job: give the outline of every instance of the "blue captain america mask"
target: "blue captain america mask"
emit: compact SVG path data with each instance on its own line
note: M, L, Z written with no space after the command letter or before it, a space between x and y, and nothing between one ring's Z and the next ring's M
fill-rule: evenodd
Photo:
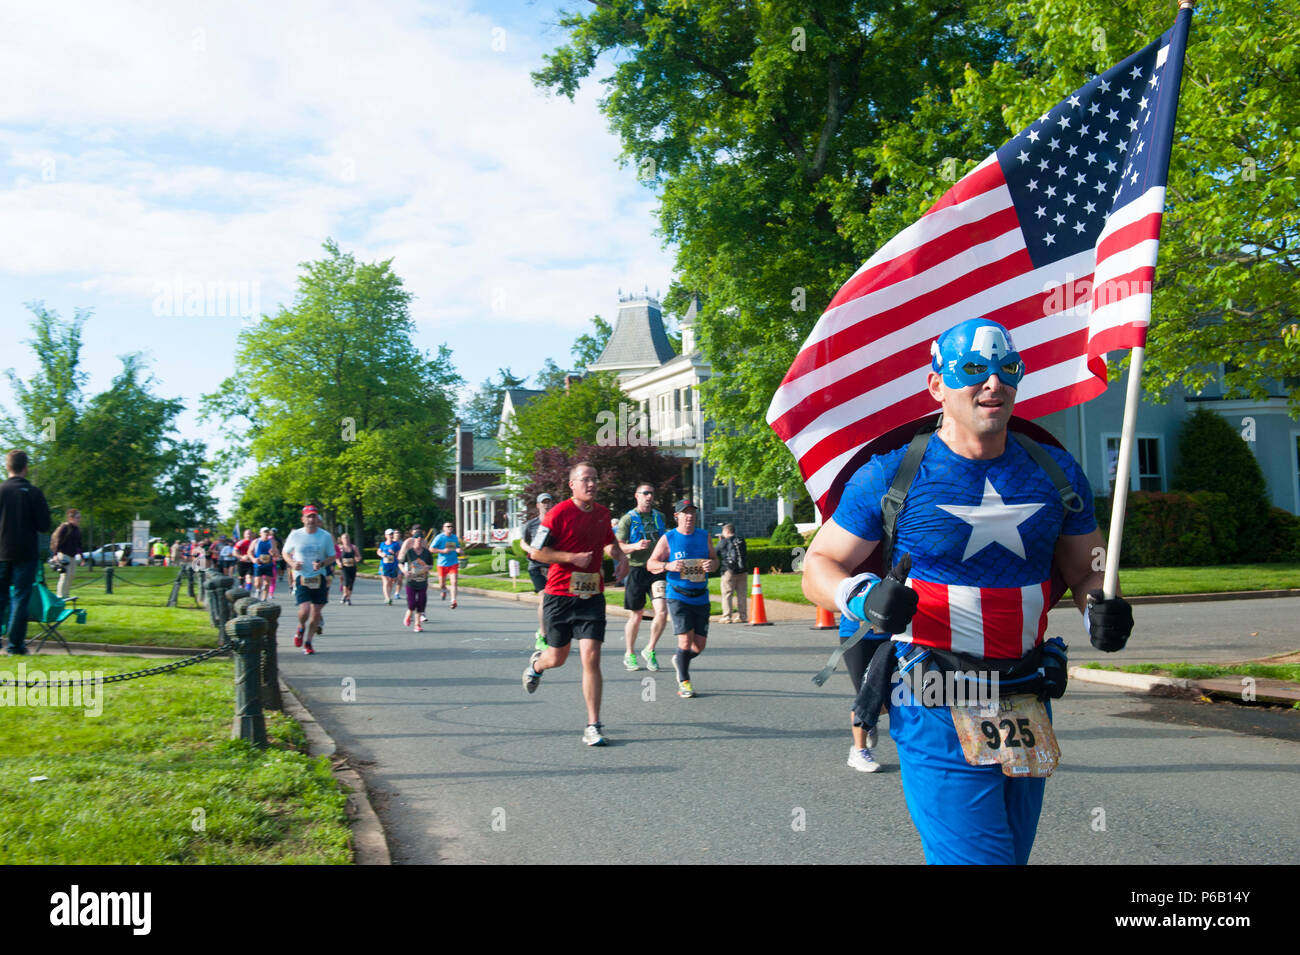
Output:
M1008 387L1017 388L1025 372L1024 364L1012 341L1009 331L1000 324L984 318L975 318L964 321L945 332L931 345L932 369L943 378L945 384L953 389L981 385L994 373Z

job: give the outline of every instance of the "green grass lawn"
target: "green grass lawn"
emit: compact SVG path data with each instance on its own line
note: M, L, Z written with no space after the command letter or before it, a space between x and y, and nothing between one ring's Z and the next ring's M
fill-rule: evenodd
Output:
M1213 567L1136 568L1120 570L1120 585L1122 592L1129 596L1260 590L1300 589L1300 564L1248 564ZM811 606L802 593L802 575L797 573L774 574L765 572L761 577L764 598ZM510 578L500 575L474 577L472 586L487 589L511 591ZM607 602L621 606L622 590L606 593ZM521 576L515 592L530 592L532 587L525 576ZM709 580L710 590L715 595L720 595L720 580L716 577ZM715 603L713 613L720 612L719 605ZM752 582L752 574L746 588L747 594Z
M1085 668L1112 670L1147 675L1158 675L1190 680L1207 679L1226 676L1249 676L1259 679L1274 679L1300 683L1300 664L1240 664L1227 666L1223 665L1182 663L1136 664L1120 666L1095 663L1086 663Z
M197 609L183 582L176 608L165 607L176 572L174 568L133 567L114 571L114 593L105 594L102 568L80 568L70 595L78 598L77 606L87 611L87 622L79 625L73 617L59 627L66 639L73 641L146 646L191 647L214 647L218 640L216 628L211 625L204 597L196 580L196 591L204 605ZM29 641L35 637L36 628L29 626ZM47 575L47 583L55 582Z
M102 713L95 717L92 698L82 697L82 706L17 706L6 696L0 727L0 864L144 864L177 863L232 864L348 864L351 860L344 794L334 781L327 758L305 756L305 739L298 723L272 710L265 713L271 745L264 751L229 737L233 713L232 663L223 657L178 671L98 688ZM29 680L33 670L101 670L105 675L147 668L159 661L130 657L59 656L24 657ZM11 680L19 661L5 657L0 676Z

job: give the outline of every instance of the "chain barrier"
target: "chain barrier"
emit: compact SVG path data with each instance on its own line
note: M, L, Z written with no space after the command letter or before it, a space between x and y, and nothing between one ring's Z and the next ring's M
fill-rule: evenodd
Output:
M139 678L178 670L198 663L218 655L229 653L233 650L233 644L226 644L210 650L170 663L138 671L107 676L97 679L49 683L39 679L30 681L22 685L28 688L41 685L51 688L69 687L123 682ZM16 680L0 680L0 686L14 686L18 685Z
M114 583L124 582L130 585L144 588L169 587L174 583L174 578L163 583L151 584L136 583L123 575L120 569L114 572Z

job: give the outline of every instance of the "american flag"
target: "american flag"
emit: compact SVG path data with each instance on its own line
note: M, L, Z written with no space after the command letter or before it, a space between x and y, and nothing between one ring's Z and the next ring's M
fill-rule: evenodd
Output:
M840 289L806 341L772 400L766 419L795 455L810 493L825 518L832 514L842 486L861 462L863 448L876 437L937 410L925 387L932 340L963 319L986 316L1009 328L1028 369L1017 392L1016 414L1032 419L1096 397L1106 386L1105 352L1144 345L1190 9L1182 9L1171 30L1053 106L953 186L922 218L889 241Z

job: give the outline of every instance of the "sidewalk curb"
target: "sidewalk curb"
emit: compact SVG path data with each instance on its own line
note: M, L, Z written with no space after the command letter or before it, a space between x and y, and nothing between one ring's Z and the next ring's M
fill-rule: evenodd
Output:
M1300 597L1300 589L1286 589L1282 590L1238 591L1197 593L1176 595L1154 595L1126 597L1127 602L1133 605L1144 604L1214 602L1219 601L1275 598L1284 597Z
M355 865L392 865L391 857L383 828L371 804L363 781L359 773L347 765L346 758L334 760L337 747L335 742L297 696L292 687L281 676L280 681L284 711L302 725L308 742L308 753L312 756L323 755L331 758L331 768L335 777L347 791L347 813L352 831L354 861Z
M1123 689L1144 692L1152 696L1183 698L1199 698L1202 694L1200 687L1193 680L1097 669L1076 666L1070 668L1068 672L1069 678L1086 682L1115 686Z

